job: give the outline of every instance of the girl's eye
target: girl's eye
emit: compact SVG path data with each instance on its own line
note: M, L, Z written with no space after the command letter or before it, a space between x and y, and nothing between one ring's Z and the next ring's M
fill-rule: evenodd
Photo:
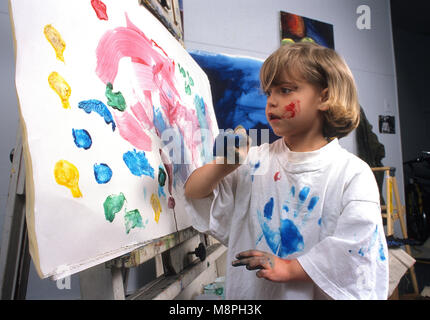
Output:
M281 88L280 90L283 94L287 94L291 92L292 92L292 90L288 88Z
M269 90L265 92L265 94L268 98L271 94L271 91Z

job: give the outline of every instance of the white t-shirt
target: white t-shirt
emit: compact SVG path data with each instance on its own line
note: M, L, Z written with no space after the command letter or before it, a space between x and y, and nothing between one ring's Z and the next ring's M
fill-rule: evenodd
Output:
M226 299L316 299L320 298L345 299L386 299L388 292L388 253L382 221L378 189L373 173L366 163L340 146L337 138L316 152L291 152L281 138L273 143L251 148L244 164L223 179L209 197L202 199L186 199L186 211L192 215L194 227L198 230L212 235L227 247ZM272 253L282 258L297 260L314 282L299 282L277 283L256 277L256 271L249 271L243 267L232 267L231 263L239 252L253 249Z

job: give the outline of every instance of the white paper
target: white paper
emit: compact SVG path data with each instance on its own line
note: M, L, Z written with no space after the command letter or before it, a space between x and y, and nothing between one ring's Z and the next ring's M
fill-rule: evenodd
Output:
M99 18L92 4L101 5L99 1L33 0L14 0L10 2L17 49L16 83L23 124L27 134L25 143L27 180L27 217L32 258L41 277L57 277L71 274L126 253L143 244L191 225L191 220L184 211L183 184L187 172L209 160L207 150L203 146L210 148L218 129L213 109L209 83L207 77L185 50L170 34L159 21L135 0L102 0L106 7L107 21ZM168 137L171 132L184 144L184 152L191 160L187 165L172 165L175 172L167 178L163 188L158 181L160 166L167 171L159 152L164 146L165 154L173 147L169 140L162 141L163 133ZM153 170L153 178L149 173L136 176L123 159L127 153L133 159L146 159ZM121 193L126 200L111 222L106 218L104 204L109 196L120 197ZM126 104L125 112L108 106L107 82L113 83L113 93L121 92ZM114 61L115 54L119 56L118 73L108 81L102 76L112 69L101 64L103 56L109 62ZM137 209L142 221L127 233L125 215ZM76 187L65 187L61 174L79 172L78 192ZM50 82L63 87L69 85L71 93L69 98L53 89L48 81L55 71L63 80L54 76ZM95 112L96 101L101 102L110 113L114 123L104 120L109 117L106 111ZM73 164L76 169L53 171L61 160L66 165ZM162 209L158 219L150 199L158 199ZM55 48L61 48L61 40L65 43L64 62L57 56ZM102 179L97 182L94 164L105 171ZM149 41L149 47L133 54L132 50ZM83 106L90 106L89 100L94 102L92 112L86 113ZM167 205L171 196L176 202L174 210ZM165 124L150 115L159 113ZM206 142L202 145L202 133L208 132ZM141 161L137 168L142 172L145 166ZM130 122L139 128L132 133ZM124 116L134 121L122 123ZM70 108L65 109L63 103L68 100ZM140 112L133 108L140 103ZM106 164L113 173L110 178ZM103 42L107 34L111 40ZM208 130L199 132L197 127Z

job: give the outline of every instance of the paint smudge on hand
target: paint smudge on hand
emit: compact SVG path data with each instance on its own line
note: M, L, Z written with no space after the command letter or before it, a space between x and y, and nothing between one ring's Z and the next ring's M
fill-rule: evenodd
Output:
M71 95L71 88L67 82L56 72L52 72L48 78L49 85L50 85L52 89L56 92L61 99L63 108L66 109L70 109L69 99Z
M130 211L126 212L125 217L124 215L126 230L126 232L128 235L131 230L132 229L137 227L139 228L143 228L144 226L142 222L142 218L139 211L137 209Z
M160 201L157 195L156 194L152 194L151 199L150 198L151 205L154 211L154 219L158 224L160 216L162 209Z
M145 175L150 177L154 179L154 170L151 166L146 156L145 152L137 152L135 149L134 151L130 151L126 153L123 155L123 159L132 174L140 177L141 176Z
M112 131L115 131L116 126L111 113L106 105L102 102L101 101L92 99L93 100L88 100L79 102L78 107L83 110L88 114L92 113L90 112L95 112L102 117L103 117L106 124L112 124Z
M83 196L79 188L79 172L77 168L71 163L65 160L61 160L56 163L54 170L54 174L56 182L60 185L67 187L72 193L73 197L78 198Z
M114 219L116 214L122 210L124 203L126 199L123 193L118 194L120 195L111 195L107 197L103 204L106 220L110 221L108 222L113 222Z
M122 112L124 112L126 108L126 102L121 92L113 92L113 87L112 83L107 83L106 88L105 94L108 100L107 104L113 108L118 110Z
M88 150L92 145L92 140L90 135L87 130L83 129L72 129L72 132L74 140L75 145L79 148L84 148L82 149Z
M102 163L103 164L95 164L93 167L94 171L94 175L96 180L98 184L105 184L109 182L111 180L113 173L110 167L106 164Z
M101 20L108 20L107 9L105 4L100 0L91 0L91 4L93 8L96 13L97 17Z
M63 55L66 47L66 43L65 42L62 38L60 33L50 24L45 26L44 30L44 34L46 38L50 43L54 49L55 50L57 59L65 63L64 59Z

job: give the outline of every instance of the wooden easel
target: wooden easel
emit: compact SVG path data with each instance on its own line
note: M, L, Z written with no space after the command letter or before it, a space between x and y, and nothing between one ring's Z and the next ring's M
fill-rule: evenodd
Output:
M213 238L200 233L191 227L189 227L146 244L125 255L79 273L79 279L81 290L81 299L112 299L116 300L133 299L169 299L180 298L185 300L190 299L202 291L202 284L209 284L224 273L226 248ZM28 276L30 267L30 259L27 230L25 216L25 173L24 156L22 144L21 128L19 128L13 158L10 179L8 200L3 228L0 256L0 300L22 300L26 298ZM155 259L156 271L152 281L127 297L127 290L128 274L131 268L137 267L151 259ZM205 248L203 254L197 250L201 242Z
M396 168L390 167L379 167L375 168L371 168L373 172L377 172L384 171L384 179L386 183L386 192L385 197L386 205L381 205L381 211L382 217L386 219L386 236L390 236L394 235L394 224L396 220L399 220L401 228L403 238L406 239L408 238L406 225L404 216L405 214L405 207L401 203L401 201L397 181L395 175ZM409 270L415 294L419 295L419 290L415 271L413 265ZM405 245L406 252L412 256L410 247L409 245ZM393 203L393 198L395 201L395 206Z

